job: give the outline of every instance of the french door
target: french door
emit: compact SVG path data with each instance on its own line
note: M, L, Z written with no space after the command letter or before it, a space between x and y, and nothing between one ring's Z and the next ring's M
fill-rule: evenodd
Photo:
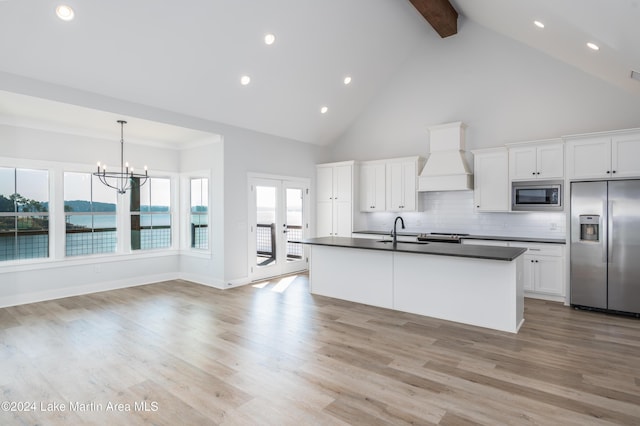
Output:
M281 179L258 177L249 177L249 216L250 220L249 233L249 272L252 281L306 270L308 266L305 246L301 242L308 235L308 194L309 180Z

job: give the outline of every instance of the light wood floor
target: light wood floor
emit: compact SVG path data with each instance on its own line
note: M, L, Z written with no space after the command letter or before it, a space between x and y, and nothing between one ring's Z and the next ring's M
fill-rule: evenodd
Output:
M555 303L526 299L525 323L519 334L514 335L310 295L306 276L221 291L182 281L176 281L28 305L0 309L0 401L35 402L34 412L0 412L0 424L137 424L322 425L347 424L538 425L640 424L640 320L579 311ZM52 403L65 406L65 412L46 411Z

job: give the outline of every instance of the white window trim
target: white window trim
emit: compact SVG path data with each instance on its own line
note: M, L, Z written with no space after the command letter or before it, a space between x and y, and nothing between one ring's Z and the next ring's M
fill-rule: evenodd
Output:
M185 212L185 217L182 221L180 230L182 235L180 247L181 247L180 253L187 256L206 259L210 259L213 253L212 250L213 237L212 232L212 208L211 203L213 198L212 193L213 184L212 183L212 173L210 169L208 170L193 171L181 174L181 189L182 187L181 207L180 211ZM190 235L191 205L191 179L201 179L203 178L208 179L208 210L207 214L208 224L208 245L207 249L203 249L191 247Z
M116 211L117 223L117 243L116 252L73 256L66 257L65 252L65 239L66 235L64 205L64 172L91 173L95 172L95 167L91 165L82 163L71 163L4 157L0 157L0 167L47 170L49 174L49 258L23 259L0 261L0 274L21 271L91 264L98 262L117 262L132 259L172 256L181 254L180 235L181 231L180 226L183 222L181 213L182 209L180 185L181 175L176 172L159 171L152 173L157 177L169 178L171 182L171 202L172 244L170 248L166 248L132 251L130 241L130 229L129 194L118 195Z

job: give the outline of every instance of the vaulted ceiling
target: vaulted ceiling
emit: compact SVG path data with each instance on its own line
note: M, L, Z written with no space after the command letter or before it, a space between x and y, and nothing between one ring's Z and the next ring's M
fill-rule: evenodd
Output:
M409 0L269 0L196 0L178 3L159 0L66 1L75 10L75 19L66 23L54 15L58 1L0 0L0 71L5 77L14 75L207 120L310 143L325 144L335 140L364 111L377 92L383 88L421 43L443 42ZM640 71L640 9L636 0L538 0L529 2L506 0L455 0L451 3L460 15L458 37L464 37L464 21L470 19L640 96L640 82L629 78L632 69ZM84 127L113 128L112 116L65 114L57 104L0 92L0 120L43 120L72 122L82 116ZM601 46L597 53L585 47L588 40ZM264 40L266 34L275 34L275 42L268 46ZM201 137L186 130L182 140ZM533 26L533 19L546 23L544 30ZM250 83L244 87L239 79L249 75ZM0 79L0 90L12 90ZM154 139L158 136L151 133L137 137ZM349 85L344 84L345 77L352 77Z

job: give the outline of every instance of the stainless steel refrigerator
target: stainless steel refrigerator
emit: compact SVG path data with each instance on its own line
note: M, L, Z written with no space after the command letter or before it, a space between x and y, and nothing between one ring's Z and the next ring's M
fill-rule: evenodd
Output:
M571 186L570 277L570 301L571 305L631 313L640 313L640 180L621 180L619 181L571 182Z

